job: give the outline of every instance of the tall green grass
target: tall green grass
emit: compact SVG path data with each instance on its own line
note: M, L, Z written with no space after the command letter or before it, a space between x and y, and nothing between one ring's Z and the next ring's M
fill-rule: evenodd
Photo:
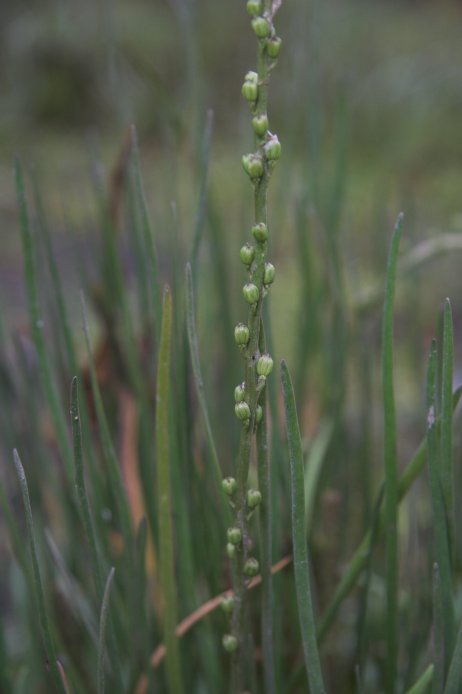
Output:
M2 458L6 461L0 480L0 509L8 542L0 587L4 613L0 633L0 688L16 692L225 692L336 692L458 692L462 649L459 576L457 436L452 435L461 391L454 388L458 310L446 300L441 311L441 344L432 343L426 385L415 381L416 346L429 338L417 323L411 340L408 324L414 313L421 316L431 295L430 325L438 324L439 290L409 293L407 279L452 248L454 239L418 244L399 253L401 221L392 237L388 266L380 259L380 276L354 294L350 250L342 234L342 213L348 198L349 103L342 86L334 101L333 170L322 168L324 107L320 98L321 58L314 42L309 76L311 118L298 139L296 104L286 108L287 146L269 187L270 252L279 270L269 305L249 313L253 348L244 355L246 379L254 378L248 431L234 418L232 394L241 366L233 341L233 325L242 313L240 246L253 223L266 222L266 191L255 185L254 220L250 192L239 193L239 158L234 143L226 187L214 171L220 127L210 110L196 116L187 133L194 153L191 180L184 181L184 141L173 138L166 177L171 195L165 206L153 204L134 128L127 135L120 164L109 178L94 180L93 267L76 260L83 294L67 281L68 266L56 252L51 196L17 159L15 169L28 330L18 334L5 325L0 332ZM192 16L179 7L194 88L199 63ZM281 366L281 379L255 380L255 356L269 352ZM234 564L227 555L226 530L240 530L242 547ZM239 498L224 493L221 479L239 478ZM262 286L267 247L261 244L255 277ZM268 65L259 42L259 68L267 87ZM243 574L247 560L260 559L256 577ZM250 506L248 493L260 490L262 505ZM313 42L319 6L309 11ZM252 440L258 402L264 419ZM310 158L300 167L296 148L308 150ZM267 92L253 115L265 115Z

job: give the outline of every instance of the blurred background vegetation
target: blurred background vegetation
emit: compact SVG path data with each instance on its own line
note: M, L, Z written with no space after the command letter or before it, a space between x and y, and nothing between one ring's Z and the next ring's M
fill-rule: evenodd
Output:
M284 47L271 84L270 123L283 145L283 156L271 183L272 256L278 275L271 299L275 362L284 357L293 364L304 436L316 436L328 418L336 429L325 464L322 499L312 539L322 558L318 575L327 577L319 591L321 604L333 588L329 561L341 565L358 538L358 529L370 518L373 495L382 476L380 380L380 294L392 227L399 211L405 212L403 252L431 239L462 234L461 171L462 154L461 3L448 1L284 0L276 22ZM205 133L210 133L207 205L199 257L198 312L206 388L213 396L212 421L226 471L231 470L237 445L237 424L230 423L232 386L240 380L240 365L232 344L232 325L242 318L241 286L244 274L237 255L251 224L251 191L241 166L241 154L253 147L247 107L239 93L244 74L255 66L254 44L243 3L206 0L79 0L3 0L0 7L0 222L2 230L0 261L0 299L4 320L25 358L29 357L18 216L12 173L13 154L18 154L39 184L76 334L81 343L78 292L83 278L96 289L102 281L100 257L103 246L94 181L117 193L117 181L123 171L131 122L137 125L146 192L158 249L161 279L180 286L184 264L191 256L202 183ZM424 432L424 374L430 339L438 330L438 315L445 297L452 296L456 331L456 370L462 359L460 340L462 279L459 252L440 254L416 271L399 275L396 333L400 463L405 462ZM119 230L122 262L129 290L134 290L137 264L129 246L130 216L118 207L115 225ZM409 518L420 512L425 538L431 521L424 495L413 500L400 528L405 542L416 542ZM422 604L408 602L412 582L422 569L416 554L404 575L402 602L411 626ZM379 569L370 589L378 623L384 593ZM9 470L12 445L19 445L10 432L2 444L2 467ZM23 448L33 450L35 435L19 417L24 437ZM50 285L42 265L44 301L50 301ZM341 633L330 649L348 654ZM18 411L28 390L17 390L13 402ZM70 376L58 361L65 394ZM344 542L344 520L349 513L348 542ZM328 538L324 534L326 525L334 529Z

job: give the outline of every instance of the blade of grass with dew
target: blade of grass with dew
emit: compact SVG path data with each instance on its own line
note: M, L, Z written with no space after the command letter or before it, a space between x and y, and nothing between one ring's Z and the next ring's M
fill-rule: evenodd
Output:
M443 328L441 409L441 430L440 434L441 458L441 483L448 528L450 552L454 549L455 532L454 523L454 484L452 438L452 402L454 347L453 327L451 305L449 299L446 299L444 307Z
M284 361L281 365L281 374L284 398L287 434L291 474L292 520L294 567L299 618L303 644L304 658L311 694L322 694L326 691L323 681L320 660L316 638L316 630L313 611L305 530L304 486L303 471L303 455L298 421L292 385L288 369Z
M12 452L17 476L21 490L25 512L33 570L33 576L37 606L47 660L48 661L55 690L59 692L65 692L58 665L57 656L55 647L51 632L48 616L39 565L36 545L34 525L26 476L17 449Z
M97 670L97 690L98 694L104 694L105 690L105 652L106 630L109 606L109 601L115 572L115 568L112 566L107 578L104 590L100 614L98 645ZM120 681L120 687L122 684Z
M53 377L49 358L43 335L43 321L41 317L34 253L34 241L31 233L23 173L19 160L15 159L15 183L20 215L21 236L25 268L25 277L28 309L34 345L36 350L40 368L40 376L45 394L50 410L59 446L64 463L68 479L72 481L73 473L73 467L71 450L67 434L67 430L63 409Z
M92 393L96 411L96 415L108 471L109 478L112 490L117 506L117 510L123 534L127 548L131 548L132 528L130 511L125 489L121 475L120 468L115 453L98 383L87 317L84 296L81 292L82 315L84 334L85 338Z
M406 694L427 694L432 683L434 672L434 668L433 664L430 664L415 684L411 688L407 690Z
M178 642L175 632L177 617L177 594L174 564L174 534L173 527L170 471L170 436L169 419L170 397L171 334L172 322L172 302L170 290L167 285L164 290L164 295L157 377L157 394L155 423L157 487L158 491L158 517L160 568L160 582L164 606L164 629L167 652L166 660L167 678L169 689L172 694L182 694L183 688Z
M433 521L435 544L435 552L440 574L441 586L441 613L440 618L444 635L445 672L449 665L454 643L455 621L452 594L451 564L449 551L447 522L444 505L441 472L441 465L439 445L436 392L437 354L435 341L433 341L428 363L427 382L427 440L428 462L433 513Z
M363 570L368 557L368 548L370 544L370 537L371 529L369 529L358 546L348 564L329 604L325 610L319 622L318 631L318 641L322 642L332 627L338 610L343 601L353 588L359 576ZM400 476L398 485L399 501L401 502L425 466L427 451L427 444L425 438L417 449L414 455ZM462 386L453 393L453 412L456 408L462 395ZM382 507L380 518L380 528L383 529L384 516Z
M398 218L392 240L386 275L385 297L383 315L382 340L382 376L384 423L384 452L385 474L384 503L385 511L386 553L386 582L387 604L386 630L387 652L387 692L391 693L396 691L397 677L398 633L398 531L397 527L398 495L398 476L396 442L396 422L393 367L393 341L394 303L396 272L403 215L401 214Z
M432 690L433 694L443 694L445 678L445 646L443 616L443 607L440 574L438 565L435 561L433 565L433 627L432 631L434 668L433 677Z

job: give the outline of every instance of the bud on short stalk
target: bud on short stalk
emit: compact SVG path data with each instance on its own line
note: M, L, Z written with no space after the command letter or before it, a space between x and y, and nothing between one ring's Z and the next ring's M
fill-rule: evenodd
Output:
M273 59L277 59L279 55L282 45L282 41L279 37L275 36L268 39L266 43L266 50L268 55Z
M228 558L232 560L235 559L236 555L236 546L230 543L229 542L226 546L226 551Z
M262 8L262 5L261 0L247 0L246 8L249 15L253 17L254 17L258 16L261 12Z
M227 477L222 480L222 488L225 494L229 496L233 496L235 493L237 489L237 482L235 478L231 477Z
M249 420L251 414L249 406L244 400L235 404L235 414L239 420L244 422Z
M247 493L247 505L249 509L253 509L260 505L262 498L260 491L252 489L249 489Z
M224 596L221 601L221 607L223 611L227 614L231 614L234 608L234 597L232 596Z
M235 342L240 346L245 346L248 344L250 337L250 332L248 327L244 323L240 323L236 325L234 332Z
M263 376L267 377L271 372L273 367L273 360L269 354L265 354L259 357L257 364L257 373L259 376Z
M255 416L255 420L256 424L258 424L262 421L263 417L263 410L261 405L257 405L256 407Z
M268 117L264 114L255 116L252 120L252 126L256 135L261 137L266 134L269 126Z
M268 230L266 224L261 222L252 227L252 234L257 242L265 242L268 238Z
M277 135L271 135L270 137L263 147L264 152L266 157L269 161L274 161L280 158L281 152L281 145L278 139Z
M246 576L252 577L256 576L259 572L259 565L258 561L254 558L249 558L245 563L243 571Z
M232 653L236 651L238 647L238 642L237 638L233 635L229 634L225 634L222 639L223 648L229 653Z
M267 38L271 32L271 27L269 21L263 17L259 16L253 19L251 23L254 31L257 37L261 39Z
M257 303L260 295L258 287L252 283L247 283L243 288L243 295L247 302L251 305Z
M227 529L227 538L229 543L233 545L239 545L242 539L242 535L241 530L237 527L232 527Z
M242 162L244 169L251 179L256 179L261 178L264 172L264 167L262 159L259 154L247 154L242 156Z
M265 285L268 285L273 283L275 275L275 268L273 264L269 262L266 262L264 268L264 274L263 281Z
M240 249L240 258L243 264L247 266L251 265L254 259L255 255L255 248L248 243L247 243Z
M241 402L245 399L246 392L245 389L245 381L237 386L236 387L234 391L234 398L236 403Z

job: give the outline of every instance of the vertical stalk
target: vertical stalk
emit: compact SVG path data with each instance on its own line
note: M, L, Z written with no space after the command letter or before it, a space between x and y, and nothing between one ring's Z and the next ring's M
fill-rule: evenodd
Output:
M274 692L275 685L272 642L271 585L269 578L271 559L270 529L271 525L270 501L271 497L268 450L264 407L258 403L273 365L271 357L264 353L264 337L262 331L262 306L275 272L273 264L266 262L268 244L267 211L267 194L270 177L282 149L278 138L269 131L267 111L269 78L280 51L281 41L276 35L273 24L273 9L271 0L248 0L247 8L258 43L257 72L248 72L241 91L249 105L255 137L255 151L242 157L243 166L254 187L254 224L252 231L255 246L248 243L241 249L240 257L248 272L248 280L243 289L243 295L249 306L247 324L236 325L235 338L244 360L244 382L235 388L235 411L242 424L236 479L224 480L224 491L230 495L234 512L233 526L228 531L227 553L234 563L234 601L231 624L232 632L223 637L224 648L233 653L231 669L231 691L236 694L249 685L246 663L250 656L250 640L246 624L247 580L261 570L258 562L251 554L252 543L248 521L256 507L263 501L264 509L261 520L263 597L262 614L265 686L268 692ZM247 488L255 433L259 473L260 491Z

